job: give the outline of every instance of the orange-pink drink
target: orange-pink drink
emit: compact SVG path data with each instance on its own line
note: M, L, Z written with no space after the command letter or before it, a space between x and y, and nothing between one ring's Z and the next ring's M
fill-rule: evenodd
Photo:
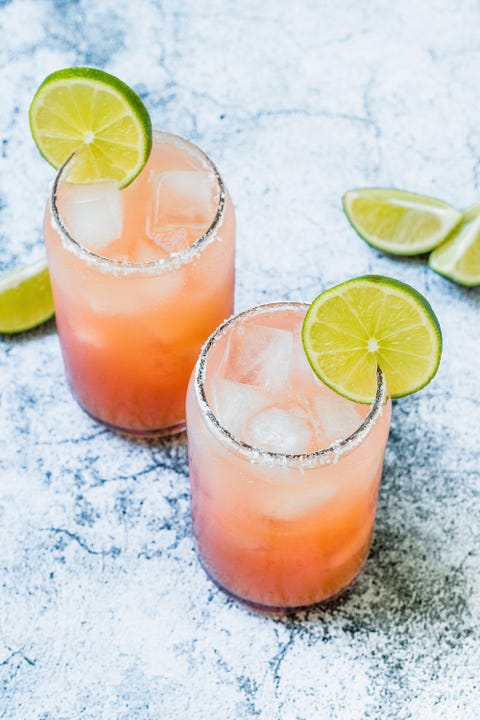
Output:
M370 546L391 410L382 373L378 373L377 397L371 407L350 402L327 388L316 378L304 355L300 330L308 306L300 303L278 303L257 307L225 322L206 342L192 377L187 398L187 417L193 525L198 552L207 573L223 590L257 608L273 610L311 606L337 594L350 584L364 564Z
M134 433L171 432L184 428L185 420L185 396L189 377L202 344L217 325L231 314L233 306L235 223L233 207L220 175L211 161L190 142L168 133L154 131L153 148L147 164L132 184L122 190L107 182L84 185L68 183L68 164L58 175L46 213L45 236L59 333L67 377L74 397L91 416L114 428Z

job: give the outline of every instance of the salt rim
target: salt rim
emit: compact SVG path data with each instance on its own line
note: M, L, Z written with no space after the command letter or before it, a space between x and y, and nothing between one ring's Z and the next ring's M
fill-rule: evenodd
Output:
M222 323L207 340L202 348L194 370L194 389L199 406L210 430L233 450L248 458L253 463L261 463L286 467L311 468L331 463L337 463L341 456L349 452L363 441L382 414L384 405L388 399L385 376L377 365L377 391L369 412L362 424L348 437L333 443L326 448L314 452L298 454L290 454L271 452L254 447L237 438L225 428L221 424L213 412L207 400L204 386L205 382L207 360L209 351L215 344L229 329L231 325L241 319L252 317L263 312L305 308L309 308L309 303L303 302L280 301L260 305L233 315Z
M59 234L64 249L85 261L88 265L97 267L101 272L126 275L134 274L153 275L177 268L193 260L212 242L219 238L217 232L224 219L226 203L226 193L224 181L216 166L206 153L193 143L183 137L166 131L153 129L153 134L157 139L165 137L175 144L186 147L187 152L200 156L201 160L208 166L211 172L215 176L219 190L219 197L216 213L211 224L204 234L186 249L172 254L167 258L141 263L126 262L104 257L83 246L73 238L64 224L57 206L57 200L58 188L64 172L75 155L70 156L61 167L55 178L49 200L50 218L52 228Z

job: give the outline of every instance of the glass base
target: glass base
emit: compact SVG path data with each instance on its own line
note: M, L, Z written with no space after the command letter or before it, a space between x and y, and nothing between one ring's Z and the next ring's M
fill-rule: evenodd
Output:
M349 591L354 584L365 563L363 563L357 572L347 585L331 595L308 605L288 606L270 606L255 602L237 595L225 587L214 578L205 566L202 560L199 558L200 563L208 578L212 581L215 586L233 600L242 605L250 609L265 615L272 616L283 616L299 612L322 608L328 606Z
M125 436L136 439L145 438L160 438L182 433L186 428L186 422L184 419L172 425L156 429L149 429L141 430L125 428L111 424L97 417L82 407L83 411L96 422L110 430Z

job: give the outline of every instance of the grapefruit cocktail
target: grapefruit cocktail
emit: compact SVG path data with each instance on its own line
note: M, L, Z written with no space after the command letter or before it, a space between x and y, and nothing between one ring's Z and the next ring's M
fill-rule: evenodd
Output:
M185 396L189 376L202 344L218 323L231 314L233 305L235 224L233 207L220 175L211 161L190 142L168 133L154 131L152 151L144 169L128 187L121 189L108 182L77 184L68 182L68 164L57 178L45 217L45 238L59 333L67 377L74 396L89 414L110 426L133 433L170 432L184 428Z
M396 279L378 275L364 275L325 290L310 304L283 302L256 307L224 322L204 345L188 388L187 413L193 525L198 551L204 566L215 582L232 595L259 609L278 611L314 605L341 592L352 582L366 560L371 540L391 413L390 397L402 397L423 388L435 375L441 359L442 337L439 322L428 301L416 289Z
M186 140L167 132L154 131L148 111L139 96L120 79L95 67L62 68L47 76L36 91L29 110L30 130L41 154L58 172L45 213L45 240L57 323L66 372L73 395L91 416L113 428L135 434L166 434L185 428L185 395L189 376L204 338L233 310L235 224L233 205L216 166L200 149Z
M219 586L255 607L272 610L309 606L336 595L353 581L366 559L370 545L390 419L390 406L382 373L378 374L377 394L371 406L351 402L326 387L312 372L302 347L301 328L308 306L300 303L278 303L259 307L241 314L223 324L204 347L188 390L187 411L193 525L198 551L206 571Z

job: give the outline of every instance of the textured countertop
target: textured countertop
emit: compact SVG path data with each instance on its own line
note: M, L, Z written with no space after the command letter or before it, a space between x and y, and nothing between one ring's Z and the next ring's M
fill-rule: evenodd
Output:
M479 330L480 289L462 289L429 271L424 261L388 258L362 242L349 226L341 210L341 193L354 186L395 186L440 197L461 208L479 199L480 6L472 0L419 0L413 5L383 0L262 0L165 0L0 0L0 271L42 253L42 211L53 173L39 155L30 137L27 114L31 96L46 74L62 66L92 64L120 76L142 95L155 125L187 136L207 151L220 167L235 201L238 223L236 309L273 299L313 299L323 288L367 271L393 275L414 285L430 299L444 330L444 356L437 378L420 394L395 402L372 549L366 568L349 594L321 609L273 621L232 602L206 579L192 547L185 434L172 441L132 442L105 430L80 411L67 390L54 322L21 336L0 338L0 719L5 720L241 720L326 720L480 718L480 491L479 452L480 417Z

